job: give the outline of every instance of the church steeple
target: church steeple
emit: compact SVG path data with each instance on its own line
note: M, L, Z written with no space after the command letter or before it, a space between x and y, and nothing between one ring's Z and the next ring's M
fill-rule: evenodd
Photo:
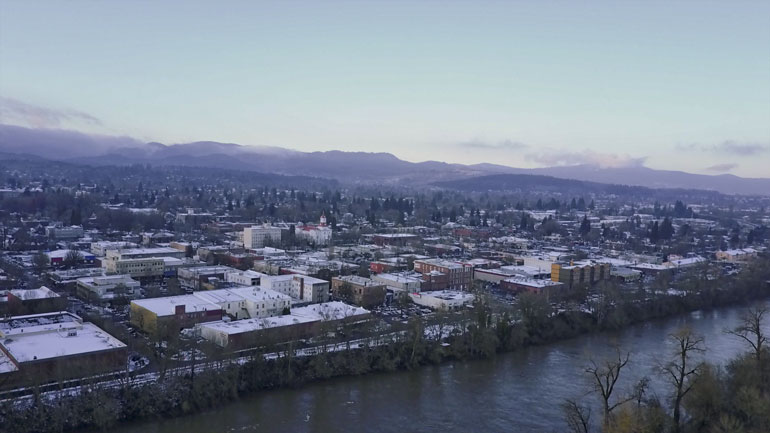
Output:
M320 218L320 226L326 226L327 222L326 216L325 215L325 211L322 211L322 214Z

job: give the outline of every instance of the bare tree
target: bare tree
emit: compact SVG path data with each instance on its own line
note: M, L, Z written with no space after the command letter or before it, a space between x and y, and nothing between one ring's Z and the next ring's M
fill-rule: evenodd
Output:
M590 423L591 411L590 407L583 406L577 403L575 400L567 399L562 405L562 409L564 413L569 430L572 433L588 433L590 428Z
M695 335L691 329L687 328L683 328L669 337L675 344L676 349L672 361L662 367L662 371L664 375L674 387L673 402L674 403L673 412L674 432L679 433L681 430L681 410L682 400L692 388L702 369L703 363L694 361L693 356L704 351L703 344L703 338Z
M622 369L628 364L630 355L627 352L624 357L617 348L617 359L608 359L598 364L595 360L591 360L591 366L587 367L585 371L591 376L594 382L594 390L601 396L603 407L603 423L605 427L609 425L612 411L619 406L634 399L633 395L622 398L612 403L611 402L616 385Z
M764 317L770 310L766 304L755 308L751 308L743 315L740 325L734 329L726 332L742 339L750 345L755 359L758 373L760 392L764 387L765 377L763 363L763 353L766 349L768 342L768 337L763 329Z

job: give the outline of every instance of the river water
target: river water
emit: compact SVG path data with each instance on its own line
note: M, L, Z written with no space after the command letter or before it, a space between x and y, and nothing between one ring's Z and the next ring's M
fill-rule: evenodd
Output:
M340 378L306 385L300 388L269 391L255 394L217 409L186 417L129 424L113 430L117 433L303 432L558 432L566 430L560 405L566 398L576 398L592 405L599 403L594 395L586 395L592 384L583 371L591 358L599 360L615 355L614 344L631 353L631 361L623 371L618 391L627 391L641 377L650 376L651 391L663 399L667 397L668 388L656 369L672 355L673 348L666 336L686 325L705 338L707 351L703 356L712 363L722 364L748 348L737 339L725 333L725 329L735 327L746 307L733 307L709 311L700 311L663 320L636 325L615 333L592 334L570 340L502 355L492 360L451 363L409 371ZM592 415L597 422L601 413L596 406Z

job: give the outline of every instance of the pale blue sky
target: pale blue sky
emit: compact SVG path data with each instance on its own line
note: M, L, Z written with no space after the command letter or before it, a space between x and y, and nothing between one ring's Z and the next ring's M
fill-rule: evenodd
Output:
M389 151L405 159L474 163L484 161L524 167L597 161L610 165L643 163L655 168L770 177L770 1L585 2L377 1L190 2L0 1L0 96L5 104L64 110L71 115L30 118L30 109L18 115L6 110L2 122L126 135L169 143L197 140L211 140L315 150Z

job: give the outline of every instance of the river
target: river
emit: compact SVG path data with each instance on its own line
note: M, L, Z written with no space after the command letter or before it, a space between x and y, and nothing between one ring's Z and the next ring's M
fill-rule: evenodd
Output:
M655 369L675 350L666 337L684 325L705 338L707 352L702 356L710 362L722 364L748 348L735 337L727 334L724 329L735 327L746 307L731 307L708 311L700 311L667 319L636 325L614 333L599 333L501 355L492 360L451 363L409 371L340 378L309 384L298 388L261 392L213 410L185 417L128 424L112 430L116 433L176 433L275 432L477 432L557 432L566 430L560 405L566 398L577 398L594 405L599 403L594 395L586 395L592 384L583 371L591 358L599 360L614 354L613 344L631 353L631 360L622 373L618 391L627 391L634 382L645 375L651 377L651 390L662 398L667 396L667 387ZM597 406L592 417L598 420L600 413Z

